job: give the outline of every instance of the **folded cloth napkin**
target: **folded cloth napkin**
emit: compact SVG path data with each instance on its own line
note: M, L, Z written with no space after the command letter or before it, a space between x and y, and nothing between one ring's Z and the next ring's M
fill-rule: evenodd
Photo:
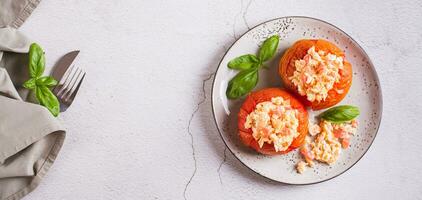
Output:
M21 26L24 22L30 15L33 10L34 10L41 0L0 0L0 27L11 26L9 27L17 28Z
M5 12L2 6L16 4L22 1L24 5L32 0L0 0L0 200L11 200L20 199L37 187L53 163L63 144L65 136L65 131L55 117L45 108L39 105L23 101L27 96L28 91L21 87L22 83L28 78L28 53L30 42L27 38L14 28L8 27L1 28L1 23L5 22L2 16ZM24 17L9 17L13 15L9 13L8 23L12 23L14 27L21 25L16 20L24 20L29 14L25 11L25 6L10 7L10 9L23 9L19 13L23 13Z

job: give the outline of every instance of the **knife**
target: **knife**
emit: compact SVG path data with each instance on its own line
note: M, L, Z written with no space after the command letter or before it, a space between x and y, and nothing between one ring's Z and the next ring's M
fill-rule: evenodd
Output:
M81 51L77 50L76 51L72 51L62 56L56 64L53 70L52 77L59 82L55 88L54 87L53 91L55 94L62 84L64 84L64 80L62 80L62 78L63 76L70 67L70 66L74 65L75 59L79 53Z

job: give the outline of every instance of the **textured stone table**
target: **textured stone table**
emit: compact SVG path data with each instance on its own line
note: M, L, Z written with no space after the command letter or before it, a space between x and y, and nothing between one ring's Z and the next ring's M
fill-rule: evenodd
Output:
M80 64L85 67L88 74L74 105L60 117L68 130L67 140L57 161L39 188L27 197L27 199L256 199L358 199L416 199L422 197L422 136L421 120L422 106L422 1L353 0L333 1L322 0L316 1L293 0L285 1L214 1L140 1L136 0L114 1L62 1L44 0L20 30L43 46L47 54L47 62L51 67L59 57L70 50L81 49ZM274 18L288 15L304 15L322 19L339 26L363 45L373 60L380 77L384 100L383 120L377 138L364 158L348 172L330 181L315 185L303 186L288 186L270 181L255 174L242 165L225 147L214 124L210 107L210 95L213 73L226 50L238 36L259 23Z

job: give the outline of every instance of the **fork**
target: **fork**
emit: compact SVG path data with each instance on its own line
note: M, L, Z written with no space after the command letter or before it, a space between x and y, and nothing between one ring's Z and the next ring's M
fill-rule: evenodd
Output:
M61 79L58 84L53 90L53 94L55 94L58 99L60 103L60 108L61 112L64 112L72 103L77 93L84 78L86 73L82 68L78 67L74 64L65 72L65 73Z

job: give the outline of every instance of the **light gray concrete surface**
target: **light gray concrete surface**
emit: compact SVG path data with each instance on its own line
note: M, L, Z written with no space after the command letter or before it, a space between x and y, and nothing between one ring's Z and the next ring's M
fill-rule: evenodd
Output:
M130 0L121 1L79 0L63 1L43 0L21 29L28 36L42 45L46 52L48 65L52 66L59 57L70 50L81 49L80 64L87 70L87 77L78 97L70 109L59 118L68 129L67 139L59 157L40 187L26 198L38 200L53 199L267 199L422 199L422 136L421 120L422 106L422 1L350 0L335 1L329 0L306 1L302 0L235 1L221 0L198 1ZM269 181L253 173L236 160L225 147L214 125L210 105L210 90L213 73L225 51L239 35L261 22L274 18L289 15L303 15L319 18L332 23L343 29L364 46L374 63L380 77L384 100L383 120L377 138L365 157L348 172L330 181L315 185L303 186L289 186Z

